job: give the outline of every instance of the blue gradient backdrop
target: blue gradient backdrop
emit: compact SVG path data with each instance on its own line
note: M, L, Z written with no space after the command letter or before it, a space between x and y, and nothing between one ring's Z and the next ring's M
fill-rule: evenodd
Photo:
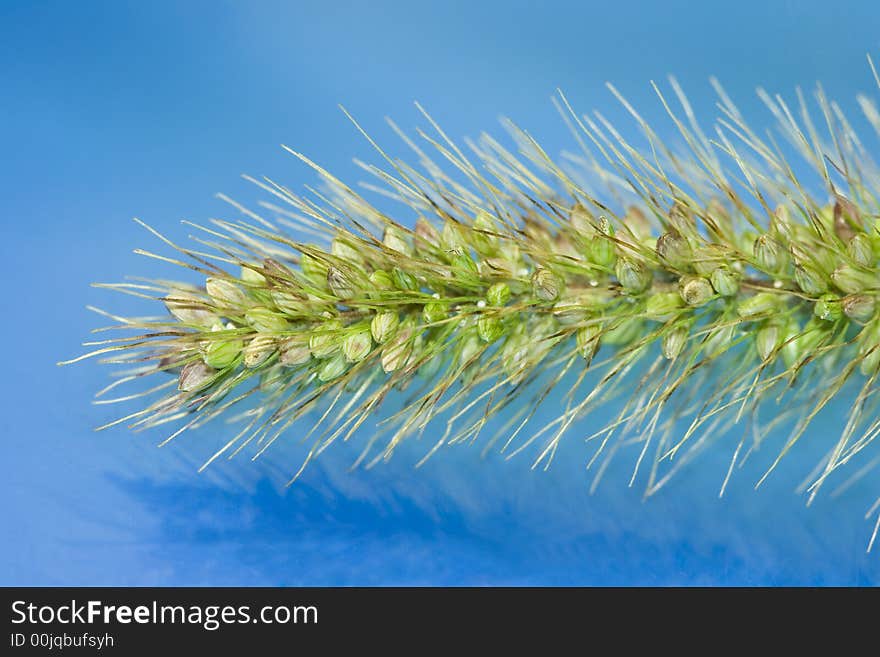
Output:
M671 137L647 82L675 73L704 119L716 116L708 77L715 74L758 126L770 126L752 90L758 85L788 95L819 80L854 115L857 92L877 94L864 56L880 53L880 4L865 2L593 2L15 2L0 1L0 196L4 301L0 484L3 499L0 584L253 584L878 584L880 554L864 554L871 527L862 517L877 491L866 482L835 501L824 497L810 510L792 490L811 462L798 454L759 492L752 491L755 472L739 478L723 501L716 494L729 451L690 470L663 494L645 504L620 470L589 496L584 446L571 439L549 474L531 472L526 459L480 461L477 449L453 448L417 472L411 466L425 446L406 450L385 467L347 472L358 445L333 449L291 490L280 486L298 456L281 452L253 465L244 457L197 475L194 469L223 435L200 431L158 450L160 435L90 430L113 416L113 410L89 404L108 372L93 362L60 369L53 363L75 354L100 319L83 309L89 303L124 311L137 305L88 286L92 281L117 280L127 274L169 276L173 271L132 254L132 247L159 247L131 218L139 216L179 241L188 235L179 218L202 220L230 212L213 195L221 191L249 204L261 197L239 174L268 175L298 190L316 178L278 146L289 143L348 179L360 177L351 158L377 159L336 107L342 102L384 143L395 142L382 118L390 114L407 130L423 124L411 102L420 100L455 138L500 131L498 117L507 114L558 154L570 142L549 98L559 86L583 112L595 107L622 123L627 121L602 84L609 79ZM840 406L812 429L815 439L839 425Z

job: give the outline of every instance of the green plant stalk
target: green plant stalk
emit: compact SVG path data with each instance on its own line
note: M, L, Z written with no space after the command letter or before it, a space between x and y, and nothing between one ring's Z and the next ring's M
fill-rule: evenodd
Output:
M92 343L94 354L133 369L109 388L154 374L173 373L145 392L148 406L119 420L140 428L179 423L169 439L244 405L244 428L207 462L249 448L260 455L306 412L322 410L307 462L336 440L349 438L368 418L380 419L379 408L393 390L415 389L405 407L386 420L385 446L377 451L378 432L361 457L387 458L403 439L447 422L428 455L446 444L476 440L490 418L506 420L484 443L514 455L534 445L534 466L548 466L561 440L577 421L611 398L621 400L618 417L586 439L594 448L589 465L610 460L614 439L642 445L632 477L647 469L646 495L654 492L713 439L740 421L756 430L733 447L730 471L777 423L791 423L789 437L764 475L803 437L813 417L844 390L855 399L841 432L805 486L811 499L833 473L865 452L880 431L875 393L880 362L880 269L880 175L838 108L817 94L829 135L820 140L801 97L800 124L782 101L764 97L785 136L832 200L818 197L794 172L775 143L760 140L721 91L722 119L712 143L692 118L687 101L673 81L683 117L657 92L690 152L675 155L625 102L651 147L643 152L632 146L602 116L577 116L562 95L558 102L582 149L575 168L551 160L528 134L509 126L519 148L516 156L486 135L466 155L440 131L428 139L452 174L416 146L421 171L386 157L390 170L366 167L417 221L396 221L306 157L290 151L318 171L327 191L305 199L270 181L256 182L285 207L266 204L270 219L232 203L244 218L198 226L200 250L178 246L152 231L185 259L141 253L197 271L205 283L199 287L163 281L105 286L164 302L169 315L158 318L114 318L122 330L138 334ZM536 409L562 380L572 382L556 420L529 430ZM600 199L579 179L586 170L607 189ZM880 114L870 99L860 99L868 119L880 134ZM769 424L758 431L760 409L778 405Z

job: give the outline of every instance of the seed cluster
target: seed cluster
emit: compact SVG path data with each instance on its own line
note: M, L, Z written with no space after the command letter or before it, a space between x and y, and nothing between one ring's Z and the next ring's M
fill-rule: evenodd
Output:
M606 464L622 444L641 446L632 477L649 461L646 494L652 494L702 449L742 421L752 429L732 450L730 470L764 441L760 411L772 406L773 424L788 424L789 438L763 476L770 473L832 398L853 399L844 427L806 487L811 496L844 464L865 456L880 431L877 384L880 367L880 174L839 109L818 96L830 136L820 140L804 104L793 114L782 100L766 98L784 135L817 178L810 188L774 143L761 140L723 93L714 141L697 125L678 87L684 119L660 96L691 156L675 155L635 113L651 148L634 148L606 119L569 113L588 171L607 188L607 200L598 198L562 163L552 161L529 135L511 126L517 156L486 135L471 147L478 166L441 132L428 139L452 173L416 145L421 170L392 159L390 171L366 167L411 217L398 222L300 153L290 152L317 170L326 190L304 199L271 182L257 183L281 202L268 218L233 203L244 218L196 227L206 251L180 247L155 233L186 260L154 256L198 271L204 284L109 285L115 289L165 301L167 318L114 318L142 335L99 342L93 354L135 367L119 383L170 371L177 377L143 393L157 396L146 408L122 419L139 428L183 420L181 431L226 415L246 403L245 428L211 459L255 445L259 455L304 414L322 410L306 462L337 439L346 439L377 412L392 391L407 390L403 409L395 413L384 448L374 453L379 434L369 441L362 458L387 459L403 439L442 424L429 455L447 443L476 441L491 419L506 420L485 443L513 454L540 445L534 465L549 465L564 434L601 404L616 404L616 417L586 439ZM528 435L525 430L555 388L565 388L560 412ZM868 120L880 131L880 113L865 99Z
M336 379L363 361L387 374L404 369L414 373L453 353L463 368L480 366L476 354L486 347L501 340L501 363L513 383L519 380L532 349L553 335L555 343L569 344L589 362L603 343L620 346L644 339L650 321L661 325L654 337L669 360L681 354L694 330L729 317L753 336L752 357L768 363L779 356L790 369L842 334L856 337L862 375L871 376L880 362L876 295L880 287L876 266L880 234L841 200L797 224L780 205L767 232L735 232L730 215L717 203L704 219L692 209L678 204L661 222L662 234L653 238L643 212L634 208L624 215L618 229L577 202L556 225L530 217L524 228L525 238L483 211L469 224L448 219L440 230L421 218L413 231L397 225L388 225L381 242L341 231L326 251L312 245L285 263L273 258L243 265L238 275L209 276L203 290L171 290L164 301L172 316L198 335L188 348L177 350L176 359L163 358L162 367L181 367L179 390L196 394L241 369L264 370L272 380L281 377L280 368L306 368L322 383ZM850 209L842 228L843 206Z

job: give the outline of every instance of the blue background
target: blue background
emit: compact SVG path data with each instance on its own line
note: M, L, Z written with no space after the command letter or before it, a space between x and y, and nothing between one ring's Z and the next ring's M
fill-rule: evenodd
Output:
M716 494L730 452L715 454L648 503L626 485L628 471L611 472L596 494L589 496L584 446L570 439L550 473L531 472L526 459L480 461L477 449L451 449L417 472L411 466L426 445L405 449L388 465L348 473L358 444L331 449L291 490L279 484L298 460L282 451L256 464L243 457L198 475L194 471L218 439L216 432L198 432L158 450L159 435L90 429L114 417L114 409L89 405L92 394L106 382L107 369L94 362L59 369L54 362L81 352L79 344L102 320L83 309L87 303L127 312L132 302L89 286L92 281L120 280L126 274L169 276L174 272L130 253L137 246L157 248L155 241L129 219L137 215L179 241L189 233L177 220L232 215L213 195L221 191L249 204L262 197L239 174L268 175L298 190L316 179L278 145L288 143L349 180L361 178L351 158L377 159L336 107L341 102L383 143L397 143L382 119L390 114L407 130L423 124L411 103L419 99L455 138L500 131L498 117L506 114L535 134L553 155L572 144L549 99L559 86L582 112L597 108L623 124L627 121L602 84L609 79L670 136L648 82L674 73L705 120L716 116L708 77L715 74L759 127L771 124L752 91L759 85L792 98L796 84L810 89L816 80L854 116L858 91L878 96L864 56L880 52L880 4L865 2L572 2L14 2L0 1L0 196L4 303L0 486L3 503L0 584L220 585L333 584L878 584L880 554L864 554L871 525L861 517L878 492L869 481L834 501L825 495L809 510L793 490L816 453L798 452L758 493L752 490L755 472L736 479L723 501ZM839 426L841 404L812 429L817 438Z

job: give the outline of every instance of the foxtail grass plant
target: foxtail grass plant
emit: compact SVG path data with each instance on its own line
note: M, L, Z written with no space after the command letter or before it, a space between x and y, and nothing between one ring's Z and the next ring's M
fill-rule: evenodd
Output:
M425 113L432 130L417 144L393 126L415 154L418 167L391 158L370 139L387 167L362 166L376 180L369 188L400 204L397 220L300 153L288 151L317 171L324 187L303 197L270 180L253 181L273 198L259 214L225 198L241 216L196 226L195 246L180 246L144 224L172 253L136 252L194 271L202 279L198 286L161 280L100 285L160 303L160 316L130 319L103 312L124 335L88 344L103 361L122 366L122 373L97 396L102 403L142 399L144 406L106 426L127 423L138 429L173 425L165 442L219 417L243 422L208 462L238 453L260 456L309 413L308 455L291 480L332 443L350 438L365 422L373 429L357 463L381 462L409 437L428 436L425 459L449 445L468 441L509 454L530 453L532 466L548 468L563 438L599 407L614 399L614 412L603 426L577 432L597 482L620 446L635 445L632 476L650 496L710 445L731 455L722 494L733 472L776 431L788 436L756 479L759 486L799 443L821 443L824 454L802 486L809 501L844 467L852 478L870 474L876 458L880 361L880 172L839 106L817 89L814 108L799 92L795 107L759 91L779 126L770 138L756 133L716 82L721 116L709 132L700 127L675 80L669 95L654 87L685 148L675 150L611 87L649 145L640 151L600 114L578 115L561 93L555 101L581 153L554 161L529 134L508 123L515 150L485 135L463 150ZM837 435L809 432L813 419L835 399L849 408ZM880 112L872 99L857 99L872 129L880 135ZM109 393L128 383L143 384L139 391L109 399ZM538 421L537 409L552 403L555 420ZM867 516L877 515L868 549L880 524L879 499ZM391 396L399 402L392 413L381 410Z

